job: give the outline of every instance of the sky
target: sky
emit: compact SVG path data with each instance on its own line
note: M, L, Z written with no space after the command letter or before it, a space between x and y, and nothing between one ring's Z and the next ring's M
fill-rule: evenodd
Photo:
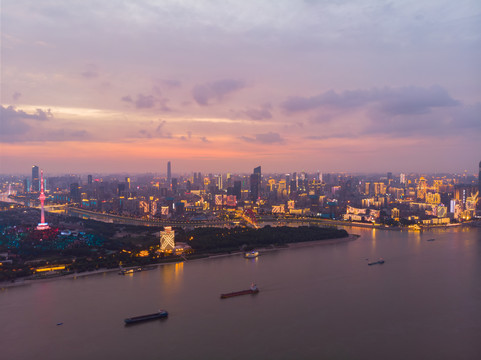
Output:
M0 173L28 173L34 163L49 173L81 173L142 172L165 173L167 161L172 161L172 172L250 172L260 164L264 172L320 171L325 172L477 172L481 154L481 3L477 0L415 0L393 1L371 0L251 0L236 1L166 0L1 0L1 78Z

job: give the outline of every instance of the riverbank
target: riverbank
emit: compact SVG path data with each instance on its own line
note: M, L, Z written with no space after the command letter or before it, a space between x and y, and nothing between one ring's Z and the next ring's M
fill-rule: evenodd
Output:
M90 276L97 276L106 273L119 272L118 268L109 269L105 268L92 271L54 276L43 279L34 279L22 278L12 282L6 282L0 283L0 291L4 291L11 287L24 286L51 281L67 279L73 279ZM360 237L360 235L354 234L349 234L349 236L342 238L320 240L292 243L286 244L285 246L265 247L258 247L260 255L275 251L313 246L326 245L330 245L353 241ZM206 259L241 255L245 252L239 250L239 251L217 254L207 254L191 259L184 258L174 261L150 264L148 266L156 267L183 262L188 262Z

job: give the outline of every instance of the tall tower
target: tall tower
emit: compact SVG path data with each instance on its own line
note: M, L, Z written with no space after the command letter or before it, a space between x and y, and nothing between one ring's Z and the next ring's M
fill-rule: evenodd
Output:
M39 167L35 165L33 166L32 167L32 183L31 181L32 191L34 192L38 192L40 189L39 169Z
M171 163L172 162L168 161L167 166L167 179L168 185L171 185L171 181L172 177L171 172Z
M37 230L44 230L49 229L49 225L45 221L44 206L44 202L46 198L44 191L43 171L42 169L41 171L40 190L40 194L39 199L41 203L41 220L37 227Z

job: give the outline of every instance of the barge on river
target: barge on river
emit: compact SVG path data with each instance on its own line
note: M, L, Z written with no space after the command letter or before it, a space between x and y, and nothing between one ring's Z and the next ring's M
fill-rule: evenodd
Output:
M221 299L229 298L243 295L256 294L260 291L259 290L255 284L253 283L249 289L236 292L234 292L222 294L220 296Z
M124 319L125 324L127 325L141 322L153 320L157 319L166 318L168 317L168 312L164 310L160 310L156 313L150 314L133 317Z

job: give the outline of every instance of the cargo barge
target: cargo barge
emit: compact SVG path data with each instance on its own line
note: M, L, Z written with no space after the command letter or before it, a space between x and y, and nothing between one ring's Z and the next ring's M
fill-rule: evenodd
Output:
M239 296L243 295L256 294L260 291L259 290L255 284L252 284L250 288L250 289L234 292L222 294L220 296L221 300L222 299Z
M386 262L382 259L380 259L377 261L369 262L368 265L384 264Z
M164 318L168 317L168 312L164 310L160 310L160 311L156 313L138 316L124 319L125 324L127 325L142 322L147 321Z

